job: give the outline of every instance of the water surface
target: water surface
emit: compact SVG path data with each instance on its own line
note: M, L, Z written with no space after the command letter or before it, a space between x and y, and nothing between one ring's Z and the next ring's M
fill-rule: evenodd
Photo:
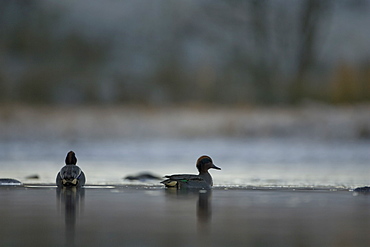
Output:
M0 211L2 222L0 226L0 246L171 246L175 244L179 246L369 246L370 236L367 232L370 226L370 196L356 195L347 190L335 190L260 189L238 189L216 188L210 192L204 191L189 192L164 189L160 187L130 186L100 186L90 187L80 190L58 190L54 187L40 186L0 189L1 204Z
M228 139L210 138L206 139L136 139L122 140L14 141L0 142L0 157L1 177L15 178L23 182L23 186L0 186L0 218L0 246L189 246L370 246L370 236L367 232L370 226L370 197L365 195L355 195L351 189L370 184L370 146L368 141L321 141L279 138L275 139ZM122 179L126 176L146 171L161 176L174 173L196 173L195 161L202 154L209 154L222 171L212 170L215 186L212 191L180 191L164 189L157 181L132 182ZM65 154L71 150L76 152L79 165L87 175L87 187L80 190L59 190L54 186L55 175L64 164Z
M144 171L148 171L159 176L177 173L196 173L195 162L200 155L206 154L211 156L217 166L222 167L221 171L211 170L215 185L230 186L267 186L320 187L324 186L346 188L368 185L370 181L370 142L366 140L343 140L319 141L288 138L262 139L264 138L240 139L210 138L208 139L144 139L108 140L39 141L29 142L13 141L0 144L0 157L1 177L9 177L21 180L26 183L54 183L55 177L59 169L63 166L66 153L71 150L75 151L78 159L78 164L84 171L87 176L87 183L91 185L98 184L131 184L124 177ZM39 175L39 179L27 179L28 175ZM158 181L146 181L150 184L158 184Z

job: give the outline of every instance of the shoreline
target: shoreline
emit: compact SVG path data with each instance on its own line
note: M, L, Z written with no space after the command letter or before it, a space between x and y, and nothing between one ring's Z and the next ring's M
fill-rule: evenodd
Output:
M243 185L216 185L209 191L229 191L227 190L236 191L275 191L298 192L310 191L315 192L344 192L342 191L352 192L355 188L350 188L335 186L273 186L265 186ZM105 189L110 190L114 189L121 190L160 190L177 191L171 188L166 188L162 185L146 184L108 184L104 185L100 184L88 184L80 189ZM21 185L0 185L0 189L32 189L57 189L57 186L55 184L47 183L24 183ZM185 192L192 192L201 191L202 189L196 189L192 190L179 190Z
M168 107L118 106L60 106L56 107L44 106L0 105L0 138L4 140L27 140L31 139L46 140L58 138L71 139L109 139L132 138L203 138L207 137L230 138L300 138L326 140L337 139L370 140L370 105L339 106L319 105L315 104L296 107L229 107L194 106Z

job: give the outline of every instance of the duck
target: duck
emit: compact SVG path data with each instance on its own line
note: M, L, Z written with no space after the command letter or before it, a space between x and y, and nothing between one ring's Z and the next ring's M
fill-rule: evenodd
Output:
M0 186L21 186L22 184L22 182L18 180L10 178L0 178Z
M213 181L212 177L208 171L210 169L222 170L218 167L217 167L209 156L205 155L199 157L196 163L196 166L199 172L199 175L191 174L183 174L167 175L164 177L168 178L160 183L164 184L167 188L188 189L210 189L213 185Z
M65 161L65 166L61 168L61 169L58 173L56 179L56 185L59 187L81 187L85 185L86 178L84 173L79 166L76 165L77 161L76 155L73 151L69 151L71 152L68 152Z

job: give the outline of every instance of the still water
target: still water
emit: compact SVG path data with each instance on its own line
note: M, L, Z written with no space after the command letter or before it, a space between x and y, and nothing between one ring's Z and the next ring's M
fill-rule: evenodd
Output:
M282 246L370 246L370 236L368 232L370 225L370 197L365 195L354 195L351 191L272 189L225 189L215 188L211 191L182 192L156 187L112 186L90 187L75 191L44 187L33 187L0 189L1 202L0 207L1 222L0 227L0 242L1 246L144 246Z
M140 172L150 172L159 176L176 173L196 173L195 162L200 155L206 154L211 156L217 166L222 167L221 171L211 170L215 185L226 186L245 186L326 187L352 188L370 184L370 140L359 141L341 140L322 141L295 139L223 139L211 138L209 139L143 139L117 140L75 140L66 142L56 141L41 141L27 142L13 141L0 143L0 165L1 171L0 178L8 177L18 179L25 183L54 183L57 172L63 166L66 153L71 150L75 151L78 159L78 164L83 170L87 176L87 184L93 185L118 184L133 184L123 178L129 175L134 175ZM147 181L146 183L157 185L159 181ZM39 179L27 179L33 175L38 175Z
M0 186L0 246L175 246L370 246L370 236L367 232L370 226L370 196L353 193L353 187L370 185L370 141L304 141L297 139L223 139L211 138L199 140L195 139L102 140L97 141L77 140L67 142L51 141L20 142L14 141L0 143L0 157L1 177L20 179L25 185L17 187ZM209 154L222 171L212 170L215 186L212 191L179 191L163 188L158 181L130 182L123 177L145 171L161 176L174 173L196 173L195 162L201 154ZM64 163L65 154L71 150L76 152L79 166L83 169L87 177L87 187L79 190L58 190L54 185L55 176Z

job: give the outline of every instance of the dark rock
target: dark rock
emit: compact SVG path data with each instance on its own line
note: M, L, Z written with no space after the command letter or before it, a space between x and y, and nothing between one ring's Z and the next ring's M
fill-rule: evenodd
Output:
M40 178L38 174L34 174L32 175L27 176L24 178L29 179L39 179Z
M160 177L147 172L143 172L145 173L140 173L136 175L130 175L125 177L124 179L133 181L137 180L141 181L152 180L161 180L162 178Z

